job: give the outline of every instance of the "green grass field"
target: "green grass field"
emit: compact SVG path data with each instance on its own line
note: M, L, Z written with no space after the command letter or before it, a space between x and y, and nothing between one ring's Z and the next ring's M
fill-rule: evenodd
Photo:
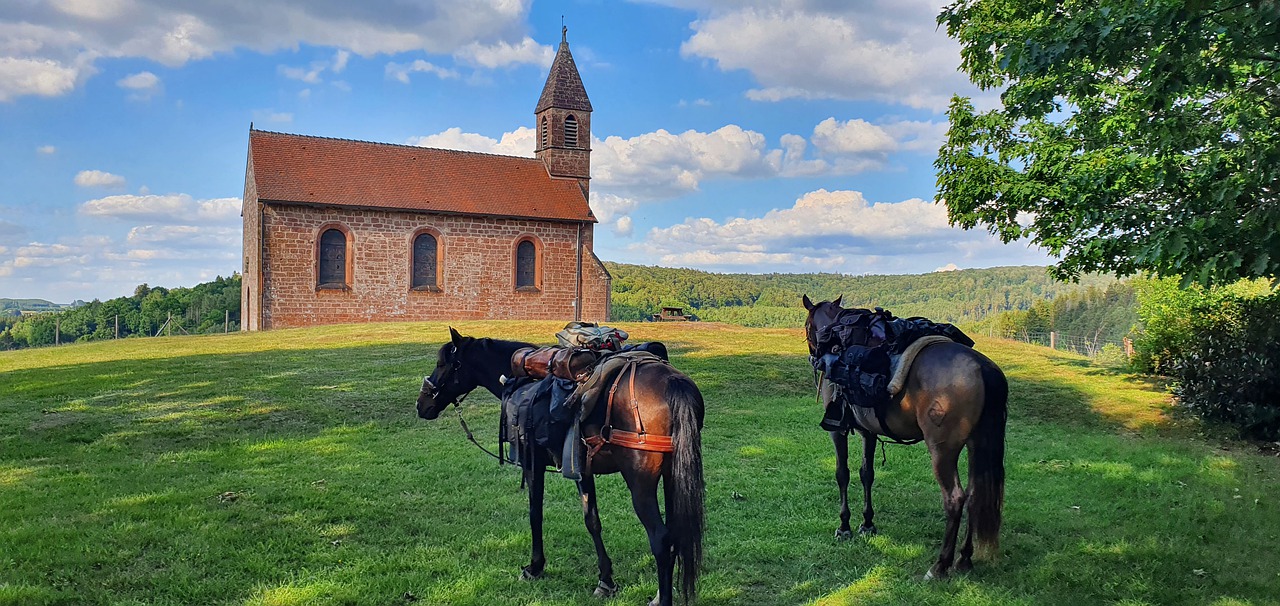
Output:
M467 442L452 413L430 423L416 418L413 399L448 332L444 324L382 324L197 337L139 339L0 353L0 604L363 604L642 604L656 591L653 562L620 477L603 477L599 487L604 532L623 592L607 602L592 598L595 558L571 481L549 477L546 516L548 575L531 583L516 578L530 551L525 499L516 470L498 465ZM1000 559L947 582L922 582L939 546L943 514L924 446L888 446L875 483L878 536L838 543L833 449L819 421L801 332L700 324L623 324L635 340L664 340L676 366L696 380L707 401L704 455L707 484L707 538L701 604L1280 604L1280 458L1255 446L1201 437L1194 424L1169 419L1167 396L1146 380L1091 366L1081 358L1028 345L983 339L978 344L1011 378L1005 521ZM561 323L456 323L463 334L550 342ZM497 402L479 391L463 406L469 422L490 445L496 437Z

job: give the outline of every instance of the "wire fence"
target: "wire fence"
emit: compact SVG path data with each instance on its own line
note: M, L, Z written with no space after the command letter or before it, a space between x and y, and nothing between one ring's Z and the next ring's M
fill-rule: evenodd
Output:
M1010 339L1051 348L1056 350L1067 351L1094 358L1102 354L1108 345L1123 353L1126 358L1131 358L1133 354L1133 345L1131 340L1127 338L1117 340L1066 334L1055 331L1015 331L997 335L994 331L987 331L987 336Z

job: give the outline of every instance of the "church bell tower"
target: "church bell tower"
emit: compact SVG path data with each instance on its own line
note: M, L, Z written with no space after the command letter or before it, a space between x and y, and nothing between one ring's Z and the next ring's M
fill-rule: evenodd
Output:
M567 28L562 27L562 40L535 110L537 140L534 155L544 163L553 178L577 179L585 197L589 192L590 169L591 119L592 108L567 42Z

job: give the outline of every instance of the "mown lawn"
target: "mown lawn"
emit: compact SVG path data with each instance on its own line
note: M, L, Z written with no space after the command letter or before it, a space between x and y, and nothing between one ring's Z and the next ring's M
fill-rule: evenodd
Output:
M415 418L413 399L447 333L445 324L383 324L198 337L142 339L0 353L0 604L371 604L642 604L655 590L652 559L619 477L604 477L599 487L605 536L623 592L611 601L594 600L594 555L571 482L551 477L547 496L547 577L534 583L516 580L530 550L525 501L516 470L498 465L468 443L451 413L431 423ZM940 497L923 446L889 446L876 474L877 537L837 542L833 450L818 421L801 332L699 324L622 324L638 340L664 340L672 350L674 364L696 380L708 401L704 439L708 526L701 604L1280 604L1280 459L1254 446L1199 438L1193 426L1167 419L1168 398L1145 380L1090 366L1080 358L1018 343L985 340L978 343L1011 377L1007 499L1001 558L945 583L920 581L936 555L942 528ZM551 342L560 323L456 323L464 334ZM497 402L479 392L463 406L469 422L489 444L496 438Z

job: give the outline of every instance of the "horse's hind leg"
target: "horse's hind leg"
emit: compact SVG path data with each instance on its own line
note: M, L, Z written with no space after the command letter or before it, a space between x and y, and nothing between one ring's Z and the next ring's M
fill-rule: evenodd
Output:
M863 497L864 507L863 516L864 520L859 530L860 534L876 534L877 530L873 522L874 511L872 504L872 487L874 480L874 455L877 442L875 436L869 433L860 431L863 449L862 465L860 469L860 478L863 489ZM849 482L846 477L845 483Z
M597 504L594 476L588 470L578 484L583 509L584 523L592 538L596 550L599 572L599 581L594 593L598 597L610 597L617 594L618 588L612 577L612 565L611 560L607 554L602 539L602 529Z
M675 559L672 541L662 516L657 499L657 486L660 475L660 466L656 465L649 469L644 466L637 465L634 472L624 468L623 475L631 493L634 510L645 528L649 539L651 551L654 556L658 575L658 595L650 604L654 606L671 606L673 598L673 578Z
M942 579L948 576L954 557L956 541L967 495L960 483L957 464L961 447L951 445L930 443L929 448L931 455L935 477L941 489L946 520L943 541L938 560L926 575L925 579Z
M850 480L850 472L848 464L848 433L843 431L830 431L836 454L836 471L835 475L839 491L840 501L840 525L835 533L836 540L846 540L852 537L850 522L851 513L848 501L848 487Z
M974 526L972 518L972 499L975 486L973 474L974 465L973 458L973 447L970 443L968 450L970 475L966 492L966 503L970 505L966 513L966 529L964 541L960 549L960 557L955 566L956 570L960 572L967 572L973 569L972 556L974 550L973 543Z

